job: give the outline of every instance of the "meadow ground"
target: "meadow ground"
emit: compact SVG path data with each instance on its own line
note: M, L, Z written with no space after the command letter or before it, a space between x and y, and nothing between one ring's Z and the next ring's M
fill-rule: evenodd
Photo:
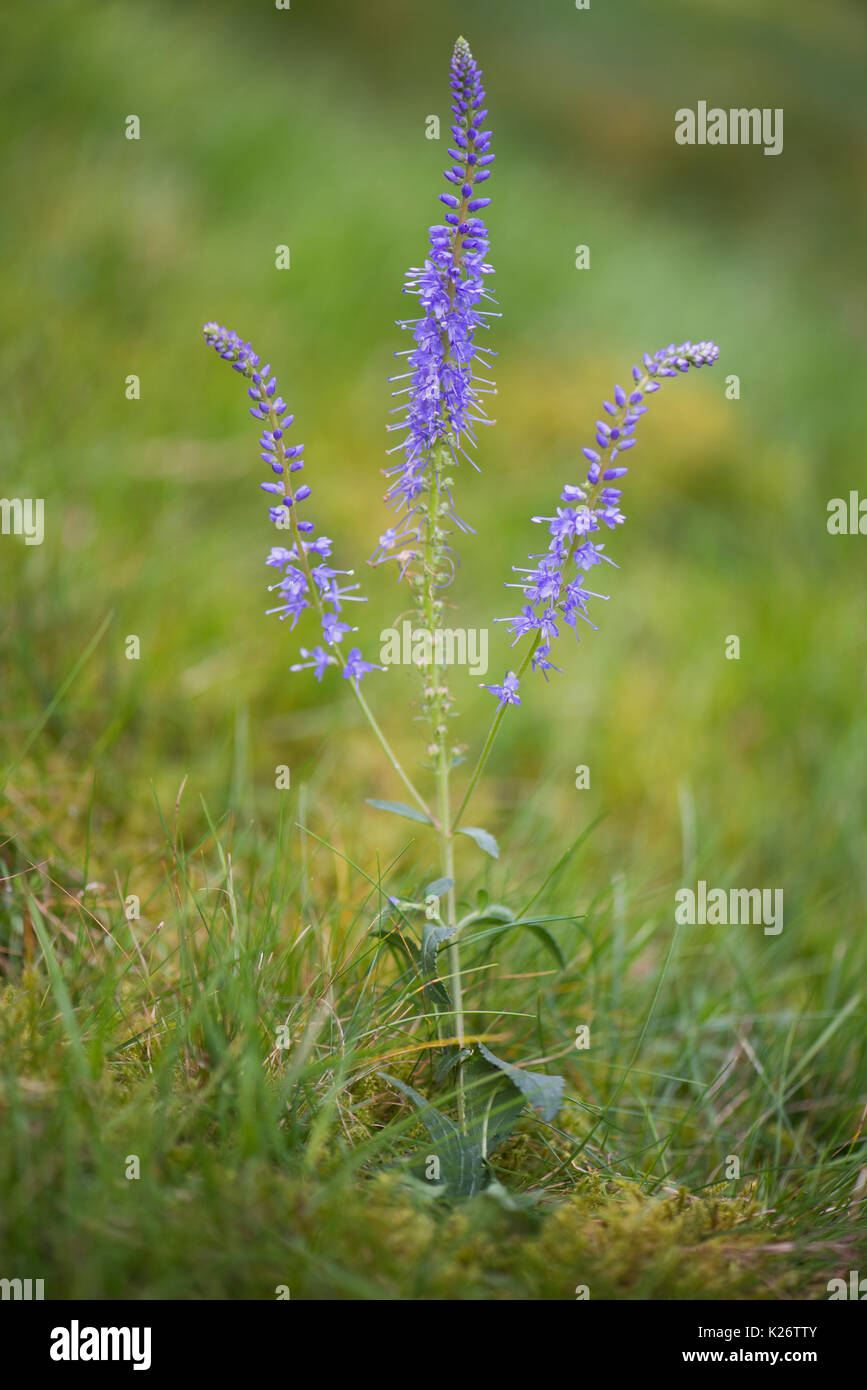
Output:
M615 6L588 13L475 3L247 11L234 4L60 4L4 12L1 494L45 498L45 543L0 536L0 739L0 1274L45 1277L48 1297L272 1298L282 1285L295 1297L572 1299L581 1284L596 1298L825 1298L828 1279L867 1266L867 1166L864 537L827 534L827 501L858 489L865 431L863 266L864 22L846 5L789 5ZM370 931L387 894L409 895L439 872L427 830L364 804L401 795L341 682L288 674L299 641L263 615L266 546L255 441L240 384L201 344L201 323L214 317L252 339L273 362L307 447L318 522L361 575L368 649L405 606L390 573L364 565L387 521L380 474L404 268L419 259L439 188L443 146L424 137L428 113L446 114L445 69L459 31L485 68L498 163L490 221L499 302L496 423L461 481L462 512L474 525L450 596L470 629L513 610L501 586L537 540L529 517L550 509L610 388L642 351L690 336L720 343L718 366L672 385L644 425L599 623L509 714L471 818L498 836L499 861L461 844L457 892L542 916L555 944L523 931L487 937L465 958L467 1009L500 1054L563 1073L569 1098L554 1126L528 1116L492 1161L495 1185L465 1203L439 1200L402 1163L420 1137L415 1112L382 1072L434 1093L429 1025L392 945ZM786 112L785 152L677 147L671 133L675 107L736 98ZM785 928L675 925L675 892L695 882L785 890ZM419 764L412 675L395 667L365 688L408 767ZM491 696L459 675L460 727L474 750L490 715ZM507 637L494 627L490 680L509 664ZM591 270L575 269L575 245L591 246ZM275 270L274 246L286 243L292 269ZM128 114L140 116L141 140L123 138ZM124 398L128 374L141 378L140 400Z

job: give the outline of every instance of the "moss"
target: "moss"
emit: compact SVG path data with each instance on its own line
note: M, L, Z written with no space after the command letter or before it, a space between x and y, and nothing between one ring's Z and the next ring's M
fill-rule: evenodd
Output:
M576 1286L587 1285L591 1299L715 1299L784 1296L786 1280L780 1278L777 1265L761 1253L768 1236L754 1228L756 1209L754 1190L747 1188L739 1198L698 1198L682 1192L662 1198L647 1196L631 1183L604 1184L608 1193L603 1197L598 1178L590 1180L586 1193L580 1184L574 1194L546 1217L539 1235L525 1250L527 1286L535 1298L574 1298ZM737 1230L748 1223L751 1229Z

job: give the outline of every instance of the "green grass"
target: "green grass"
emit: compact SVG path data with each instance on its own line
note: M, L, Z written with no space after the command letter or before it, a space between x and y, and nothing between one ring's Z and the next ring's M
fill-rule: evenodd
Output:
M338 823L320 837L299 828L295 793L282 793L276 825L209 824L204 810L163 814L166 842L116 886L88 880L87 864L27 870L26 846L3 850L10 894L3 907L8 948L2 1017L3 1247L6 1265L43 1271L53 1297L271 1297L282 1284L296 1297L569 1298L581 1283L597 1298L818 1297L837 1268L856 1268L865 1248L857 1185L865 1160L859 1105L866 1065L857 1038L864 945L810 958L775 938L773 975L763 965L768 940L740 927L723 951L698 928L678 941L671 932L671 892L618 877L611 891L595 870L592 834L545 887L535 868L544 847L517 826L505 860L484 877L493 895L517 902L511 876L540 893L533 911L550 918L567 963L560 970L533 937L464 953L470 1025L508 1057L548 1059L567 1076L569 1099L555 1127L529 1119L492 1161L497 1187L463 1205L434 1200L403 1163L423 1138L405 1101L380 1075L387 1070L448 1103L447 1087L437 1087L418 987L369 928L382 903L377 866L357 868ZM383 882L407 892L411 843L392 834ZM135 886L141 894L141 918L127 921L121 900ZM573 1045L576 1023L591 1024L591 1048L578 1053ZM724 1180L729 1154L741 1159L740 1181ZM305 791L304 821L318 821L317 799ZM141 1176L127 1177L131 1155Z
M859 149L864 132L863 25L850 7L793 5L643 7L546 8L529 27L525 5L483 3L359 7L336 1L279 14L222 4L62 3L4 15L4 171L1 495L46 497L45 545L0 537L0 768L0 1274L45 1277L48 1297L271 1297L286 1284L294 1297L571 1298L583 1283L595 1298L824 1297L827 1279L865 1265L865 972L863 539L826 534L826 501L854 487L865 428ZM453 596L470 628L508 611L501 584L536 541L529 523L573 476L599 402L642 350L688 335L720 341L719 367L673 386L645 424L599 626L509 715L470 819L498 835L500 862L460 844L457 893L469 905L479 893L551 919L564 967L529 933L495 938L464 959L468 1016L506 1058L563 1072L569 1098L554 1129L531 1118L493 1159L498 1186L465 1204L438 1200L405 1167L421 1136L412 1109L382 1071L434 1094L429 1030L415 984L371 926L386 894L408 894L439 872L423 828L371 811L364 799L401 796L340 684L288 676L297 643L262 615L266 544L252 426L236 381L199 343L203 320L229 322L271 356L308 448L318 518L371 596L363 629L376 635L403 606L389 575L363 566L385 521L380 474L402 270L417 258L432 211L443 149L423 138L426 114L444 111L443 68L461 30L485 67L499 158L491 220L499 299L497 420L460 495L480 539L464 545ZM669 135L676 105L737 98L786 108L785 152L679 150ZM674 891L701 877L714 885L784 887L785 929L674 927ZM365 688L407 767L419 766L411 678L396 671ZM491 700L468 678L458 685L462 734L475 751ZM573 270L576 243L592 245L592 272ZM273 270L274 245L291 244L293 270ZM498 626L489 679L510 660ZM122 139L127 113L141 115L142 141ZM293 790L276 791L273 769L289 764ZM123 380L141 375L141 401L124 400ZM576 764L591 766L591 789L574 789ZM727 374L741 376L741 400L724 398ZM141 637L141 660L125 660L126 635ZM590 1050L573 1047L578 1025L591 1025ZM723 658L731 633L741 636L741 660Z

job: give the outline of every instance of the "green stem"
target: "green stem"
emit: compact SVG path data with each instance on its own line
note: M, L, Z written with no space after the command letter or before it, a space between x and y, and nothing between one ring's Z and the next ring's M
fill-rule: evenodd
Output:
M431 732L430 751L434 759L438 817L437 828L441 874L451 882L446 897L445 924L453 929L456 924L456 908L454 844L450 826L450 778L452 758L446 723L450 698L433 635L439 628L443 605L436 592L442 579L443 533L440 526L443 471L448 461L447 447L441 446L431 461L431 475L425 531L424 561L420 578L420 607L432 643L430 664L423 672L426 706ZM454 1032L460 1049L464 1048L465 1030L459 946L456 937L449 943L449 977L454 1009ZM466 1110L462 1068L459 1063L456 1074L456 1089L458 1116L461 1129L466 1133Z
M440 830L440 823L430 810L406 773L388 743L365 698L362 694L357 681L351 682L357 700L372 730L392 767L411 795L416 803L437 830Z
M507 708L506 703L500 703L495 714L463 799L451 825L451 833L455 833L474 790L484 770ZM532 645L527 652L517 674L519 679L524 673L541 639L541 635L538 631Z
M463 1050L465 1043L465 1029L459 943L456 930L456 908L454 846L453 836L449 829L449 787L450 765L447 757L441 756L438 763L437 776L438 805L440 824L438 833L442 874L451 881L447 893L446 923L454 932L448 947L450 981L454 1006L454 1030L459 1049ZM456 1088L459 1123L462 1131L466 1133L466 1116L462 1064L458 1063Z

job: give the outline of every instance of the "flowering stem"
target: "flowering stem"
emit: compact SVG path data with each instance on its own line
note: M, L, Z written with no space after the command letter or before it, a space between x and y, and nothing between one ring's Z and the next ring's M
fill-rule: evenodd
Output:
M631 441L620 438L632 412L645 394L660 389L653 379L656 369L642 372L636 367L633 371L633 389L628 398L624 392L617 406L605 406L612 419L607 444L599 437L600 452L588 454L595 459L595 481L589 483L582 501L582 509L592 515L605 490L607 468L617 454L616 440L620 439L619 449L623 450ZM463 799L452 823L450 831L454 834L489 758L492 747L504 717L507 704L503 699L499 704ZM579 542L579 536L574 534L561 561L557 594L545 600L552 614L558 607L566 580L567 572ZM517 674L520 680L542 641L544 631L540 626ZM673 369L669 369L667 375L676 375ZM682 370L687 369L684 361Z
M444 470L451 456L444 444L434 452L428 466L428 499L422 521L424 530L423 563L416 577L418 607L430 637L429 660L422 668L424 687L424 707L430 727L429 755L434 759L438 817L437 828L441 874L450 881L446 896L445 924L454 929L456 922L454 847L450 825L450 779L452 756L446 722L451 699L440 660L440 649L435 639L444 605L437 592L448 576L444 570L445 532L441 525ZM451 991L454 1003L454 1031L461 1049L464 1045L464 1020L459 948L455 934L448 947ZM466 1130L465 1100L461 1064L458 1065L456 1087L459 1122L462 1130Z
M501 701L493 718L489 731L463 798L451 826L451 834L455 833L465 810L487 763L492 747L508 706ZM523 676L541 640L541 632L537 632L533 642L526 654L517 674L519 679Z
M275 451L279 461L283 466L283 480L287 496L293 500L288 512L291 533L298 560L307 580L308 587L321 621L324 613L318 587L314 577L297 522L294 493L291 485L289 462L285 453L282 438L278 437L275 442ZM357 700L373 732L392 767L422 812L434 826L438 826L438 822L404 770L387 741L362 692L357 678L350 681ZM271 429L276 430L279 424L278 414L269 400L268 413ZM341 662L345 665L346 659L339 636L332 644Z
M450 776L458 749L448 731L452 703L440 621L445 607L441 592L451 580L454 568L448 538L451 522L464 527L453 511L451 472L475 445L476 424L491 423L479 397L494 393L494 383L475 371L476 360L487 373L488 365L474 339L490 313L479 307L484 300L493 301L483 283L494 268L487 263L488 233L480 212L491 203L484 190L492 174L491 132L482 128L487 112L481 73L463 36L455 44L450 68L452 165L443 172L450 189L438 196L445 209L442 223L429 227L429 250L422 267L409 267L404 289L419 299L422 315L399 323L413 336L415 346L407 351L410 371L392 380L411 380L393 394L407 396L406 418L388 428L407 431L404 441L388 452L402 451L405 461L385 471L399 475L386 496L402 515L400 525L388 528L379 540L375 561L389 557L400 560L400 578L407 577L413 591L413 606L426 641L419 667L422 683L421 719L426 726L429 767L435 779L441 873L449 882L446 907L439 920L452 929L449 949L456 1038L460 1049L464 1044L464 1018L456 917L453 832L450 826ZM459 1062L456 1091L461 1127L466 1132L464 1089ZM395 550L411 537L411 547Z
M437 774L438 806L440 821L438 833L443 876L452 881L447 892L446 924L452 928L456 928L456 897L454 883L455 872L453 835L449 828L449 782L450 768L447 758L440 758ZM454 1005L454 1030L459 1050L464 1049L465 1035L459 942L455 930L448 946L450 984ZM456 1073L456 1091L459 1122L462 1131L466 1133L466 1117L462 1065L459 1061Z
M357 679L351 682L357 700L373 732L392 767L407 789L420 809L434 826L439 831L441 822L434 816L406 773L387 741L365 698L362 694Z

